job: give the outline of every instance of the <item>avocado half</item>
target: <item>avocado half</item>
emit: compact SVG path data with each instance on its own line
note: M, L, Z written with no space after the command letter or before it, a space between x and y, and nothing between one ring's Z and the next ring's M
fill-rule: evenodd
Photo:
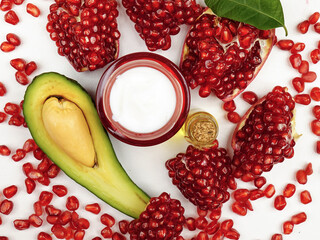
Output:
M49 72L35 77L25 92L23 107L25 119L32 136L37 144L50 159L57 165L71 178L101 199L120 211L134 218L138 218L140 214L145 208L150 199L148 195L139 188L129 177L119 162L116 156L111 143L107 134L101 123L92 99L82 86L75 81L57 73ZM90 152L90 147L84 147L83 138L86 138L87 142L85 146L92 145L93 154L85 152ZM71 107L61 115L61 109ZM79 161L77 156L82 157L84 159ZM66 131L65 137L61 137L59 133L63 135ZM75 113L71 112L75 109Z

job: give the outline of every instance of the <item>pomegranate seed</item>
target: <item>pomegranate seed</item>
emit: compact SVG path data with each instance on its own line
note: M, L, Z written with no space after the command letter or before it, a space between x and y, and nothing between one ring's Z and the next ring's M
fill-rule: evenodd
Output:
M4 96L5 95L7 91L6 88L2 82L0 82L0 96Z
M218 209L212 209L209 215L209 218L213 221L218 221L220 219L221 215L221 208L216 208Z
M223 240L224 238L224 233L220 230L219 230L212 236L211 240Z
M45 205L45 210L48 215L51 216L59 216L61 214L61 210L56 208L52 205L47 205L46 207Z
M242 205L241 203L236 201L236 203L235 201L232 205L232 211L237 214L243 216L245 216L247 213L247 208Z
M61 224L59 220L59 216L55 216L53 214L52 216L48 215L46 218L46 220L49 224L53 225L57 224Z
M74 237L74 233L75 235L74 230L76 228L74 225L73 227L69 226L66 228L66 232L65 239L73 239Z
M241 118L239 114L236 112L228 112L227 116L228 120L232 123L237 123L239 122Z
M309 105L311 102L311 98L309 94L296 94L298 95L294 96L294 99L296 103L304 105Z
M67 198L66 207L68 210L73 211L77 210L79 207L79 201L75 196L71 196Z
M287 204L284 196L283 195L279 195L275 197L274 203L274 207L278 210L279 210L279 211L284 209L286 205Z
M29 81L26 74L25 73L21 71L17 71L15 74L16 81L22 85L26 85L30 82Z
M106 214L101 215L101 218L100 219L101 223L111 228L115 223L115 219L110 215L105 213Z
M310 71L309 72L302 74L302 75L301 77L304 82L314 82L316 80L317 76L318 75L314 72Z
M224 233L225 233L231 230L233 226L234 222L233 224L233 220L229 219L225 220L221 223L220 228Z
M66 235L66 229L62 226L59 224L54 224L51 229L52 233L59 239L64 239Z
M203 231L202 231L198 233L195 239L196 240L209 240L209 237L207 233Z
M247 102L252 105L256 103L258 101L258 97L257 94L251 91L247 91L242 94L242 98Z
M24 1L25 0L13 0L13 3L17 5L21 5Z
M195 219L195 225L197 229L203 230L207 227L208 223L207 219L204 217L199 217Z
M23 220L17 219L19 220L14 220L14 227L18 230L24 230L29 228L30 227L30 223L29 220Z
M9 10L5 15L4 18L6 22L10 24L15 25L19 22L19 19L15 12L13 10Z
M129 222L130 221L125 220L121 220L120 222L119 220L118 226L119 224L119 229L122 234L126 234L128 232Z
M7 118L7 116L4 112L0 112L0 123L4 122Z
M302 60L302 61L298 69L298 72L302 74L308 73L309 71L309 65L308 61Z
M318 136L320 136L320 120L316 119L317 120L313 120L311 123L311 129L314 134Z
M193 231L196 230L195 219L192 217L188 217L190 218L187 218L185 223L189 231Z
M4 52L10 52L14 50L15 48L15 46L14 45L10 43L5 41L6 42L2 42L0 46L0 49Z
M39 148L36 148L33 152L34 157L39 160L42 160L45 155L42 150L38 147Z
M308 20L306 20L304 21L300 23L299 23L297 27L299 31L303 34L304 34L308 31L310 24Z
M320 61L320 49L316 48L318 49L315 49L310 52L310 56L312 63L316 64L317 63Z
M74 234L74 240L82 240L84 238L85 232L84 230L77 230Z
M64 211L59 217L59 220L60 224L65 225L71 221L72 217L72 213L68 211Z
M289 198L293 196L296 190L296 188L294 184L289 184L291 183L287 184L284 190L283 191L283 196L287 198Z
M52 238L49 234L44 232L40 232L37 237L37 240L52 240Z
M43 212L42 208L42 204L41 206L40 201L39 203L38 201L34 203L33 206L34 211L37 216L41 216Z
M268 198L271 198L275 193L275 188L273 184L269 184L265 189L264 191L264 195Z
M248 198L252 201L256 200L262 197L264 197L264 191L263 191L259 189L253 189L255 190L251 190L250 194L250 198Z
M314 12L309 18L308 20L310 24L314 24L317 23L318 19L319 21L320 13L318 12Z
M320 33L320 23L316 23L314 26L314 30L318 33Z
M126 240L126 237L125 237L119 233L117 232L115 232L112 236L112 240ZM184 240L180 235L177 239L176 237L176 240Z
M6 36L6 40L10 43L15 46L19 46L21 44L21 40L20 39L16 34L12 33L8 33Z
M111 238L112 237L112 233L113 233L110 227L106 226L108 227L103 228L101 231L101 233L102 237L107 238Z
M27 140L26 140L23 146L23 150L27 152L27 153L32 151L37 148L37 146L34 140L33 139L29 139Z
M37 68L37 64L33 61L30 62L26 65L25 72L28 76L32 74Z
M198 215L202 217L206 217L208 213L208 211L207 210L203 210L198 207L197 206L197 211Z
M287 221L283 223L283 233L286 234L291 234L293 230L294 225L291 221Z
M4 236L0 236L0 240L9 240L9 238Z
M294 43L293 41L289 39L284 39L286 40L280 40L277 42L277 46L282 50L289 50L293 47Z
M312 100L316 101L320 101L320 89L319 87L315 87L311 89L310 96Z
M283 240L283 238L281 234L274 234L271 238L271 240Z
M234 177L229 177L228 182L228 187L232 190L238 189L237 188L237 184Z
M316 151L319 155L320 153L320 141L317 141L316 144Z
M5 113L6 113L10 115L16 115L20 114L21 110L19 105L14 103L9 102L7 103L6 104L4 108Z
M223 109L228 112L232 112L235 111L236 107L234 100L230 100L232 101L225 102L223 105Z
M26 190L28 194L31 194L35 189L36 185L35 181L29 178L26 178L25 181Z
M0 205L0 213L4 214L5 215L9 215L11 212L13 208L13 202L9 200L6 199L2 201Z
M45 186L49 186L50 182L50 180L47 176L43 176L37 179L37 181L41 184Z
M16 194L18 190L17 186L13 185L10 186L3 189L3 194L7 199L8 197L8 199L12 197Z
M301 184L306 184L307 182L307 175L305 171L306 170L298 170L296 173L296 180Z
M301 203L306 204L310 203L311 201L312 203L312 200L310 192L307 190L305 190L301 192L300 195L300 199Z
M59 174L60 170L60 169L57 165L53 164L49 167L49 168L47 172L48 177L50 178L54 178Z
M312 175L313 174L313 170L312 163L308 163L305 169L306 174L308 175Z
M42 176L43 178L43 174L39 171L35 169L30 170L27 174L27 177L31 178L33 180L37 180L41 178Z
M9 156L11 154L11 150L5 145L0 145L0 155L5 156Z
M2 0L0 4L0 10L5 11L11 10L12 8L12 2L9 0Z
M290 51L292 54L295 54L304 50L305 48L305 44L301 42L297 42L299 43L295 43L293 46Z
M20 126L24 124L25 122L24 117L23 117L20 115L15 115L11 116L8 122L9 125ZM21 150L23 150L22 148Z
M30 215L28 221L29 219L30 224L35 227L39 227L41 226L43 222L41 218L35 214L31 214L33 215Z
M235 229L233 228L231 229L227 232L225 233L225 237L229 239L238 240L240 237L240 233Z
M12 159L17 162L22 160L26 155L26 152L22 149L17 149L14 155L12 155Z
M45 206L49 205L53 197L53 194L50 192L46 191L42 191L40 194L39 199L39 204L40 202L41 206Z
M250 191L247 189L236 189L238 190L234 191L233 196L236 201L240 202L244 202L248 200L250 196Z
M80 218L77 222L77 224L78 228L83 229L88 229L90 226L90 224L88 220L84 218Z
M306 221L307 217L306 213L304 212L302 212L297 214L293 216L292 216L291 220L293 224L298 225L296 224L300 224Z
M266 184L266 178L262 176L258 177L254 180L254 185L258 188L260 188Z
M68 192L67 188L65 186L61 185L55 185L52 187L52 191L59 197L62 197L66 195Z
M12 59L10 62L10 65L14 68L19 71L24 71L24 70L26 66L26 61L24 59L20 58L14 58L16 59Z
M38 7L35 5L31 3L28 3L26 7L27 12L34 17L38 17L40 15L40 11Z
M300 54L292 54L289 58L291 64L294 69L298 69L301 64L302 60L302 58Z

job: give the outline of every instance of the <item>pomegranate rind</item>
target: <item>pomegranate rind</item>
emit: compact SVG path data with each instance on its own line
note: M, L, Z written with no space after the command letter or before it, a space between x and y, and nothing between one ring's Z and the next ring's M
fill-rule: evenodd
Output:
M270 54L273 47L276 41L275 29L271 29L270 32L270 36L267 40L261 39L259 40L261 45L261 57L262 61L260 65L255 69L253 78L251 80L247 81L247 85L244 89L240 89L238 88L234 89L232 93L221 99L222 101L227 102L232 100L236 97L248 87L249 85L256 77L265 63L267 59ZM180 62L179 66L181 70L182 69L182 65L186 57L189 53L189 48L187 45L186 40L194 26L190 26L187 35L184 42L180 58ZM198 18L199 19L202 15L206 14L215 15L215 14L210 8L206 8L203 12Z

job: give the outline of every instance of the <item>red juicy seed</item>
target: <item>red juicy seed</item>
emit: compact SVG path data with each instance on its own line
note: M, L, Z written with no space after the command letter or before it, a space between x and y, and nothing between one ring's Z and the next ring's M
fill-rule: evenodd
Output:
M291 49L290 52L293 54L303 51L305 48L305 44L301 42L297 42L299 43L295 43Z
M0 112L0 123L4 122L7 118L7 116L4 112Z
M318 33L320 34L320 23L316 23L314 26L314 30Z
M7 41L15 46L19 46L21 44L21 40L20 39L17 35L12 33L9 33L6 35L6 39Z
M309 71L309 65L308 61L303 60L300 65L298 69L298 72L302 74L308 73Z
M24 149L27 153L32 151L36 149L37 147L37 146L34 140L33 139L30 139L26 140L23 146L23 151Z
M20 114L21 110L19 105L9 102L5 104L4 110L5 112L10 115L16 115Z
M294 96L294 99L296 103L304 105L309 105L311 102L311 98L309 94L298 94Z
M45 186L48 186L50 183L50 179L44 174L43 176L37 179L37 181L41 184Z
M237 230L232 228L233 229L231 229L227 232L225 233L225 237L229 239L238 240L240 238L240 234Z
M54 235L59 239L64 239L66 235L66 229L62 226L58 224L56 224L52 226L51 230Z
M220 230L219 230L212 236L211 240L223 240L224 238L224 233Z
M277 46L282 50L289 50L293 47L294 43L292 40L286 39L284 40L280 40L277 42Z
M297 214L293 216L292 216L291 220L293 224L298 225L296 224L300 224L306 221L307 217L306 213L304 212L302 212Z
M17 162L22 160L26 155L26 152L22 149L17 149L15 154L13 156L12 154L12 159Z
M250 191L247 189L236 189L238 190L234 191L233 196L235 200L240 202L244 202L248 200L250 196Z
M49 167L49 168L47 172L48 177L50 178L54 178L59 174L60 170L60 169L57 165L53 164Z
M320 120L316 119L317 120L313 120L311 123L311 129L314 134L318 136L320 136Z
M37 237L37 240L52 240L51 234L50 236L49 234L44 232L40 232Z
M85 210L95 214L99 214L101 210L100 205L97 203L92 203L94 204L89 204L85 206Z
M66 232L65 239L73 239L74 237L74 233L75 235L74 231L76 229L74 229L70 226L69 226L66 228Z
M283 240L283 238L281 234L274 234L273 236L272 234L271 240Z
M266 178L262 176L258 177L254 180L254 185L258 188L260 188L266 184Z
M31 178L33 180L38 180L43 177L43 173L37 170L34 169L32 170L29 172L28 171L27 177Z
M13 3L17 5L21 5L24 1L25 0L12 0Z
M111 215L104 213L106 214L102 214L100 218L101 223L109 227L111 227L115 224L115 220Z
M4 96L5 95L7 91L6 88L2 82L0 82L0 96Z
M278 210L283 210L285 208L286 204L287 204L284 196L283 195L279 195L275 197L274 203L274 207Z
M0 240L9 240L9 238L4 236L0 236Z
M29 220L24 220L16 219L18 220L14 220L14 227L18 230L24 230L29 228L30 227L30 223Z
M301 184L306 184L307 182L307 175L305 171L306 170L298 170L296 173L296 180Z
M121 220L120 222L119 220L118 226L119 224L119 229L122 234L126 234L128 232L129 222L130 221L125 220Z
M275 193L275 188L273 184L269 184L265 189L264 191L264 195L268 198L271 198Z
M35 181L29 178L26 178L25 181L26 190L28 194L31 194L35 189L36 185Z
M5 11L11 10L12 8L12 2L9 0L2 0L0 4L0 10Z
M26 74L25 73L21 71L17 71L15 74L16 81L22 85L26 85L30 82L29 81Z
M225 234L227 232L230 231L233 226L233 220L229 219L228 219L226 220L225 220L221 223L220 228Z
M53 194L50 192L46 191L42 191L40 194L39 199L39 204L40 202L41 206L44 206L49 205L53 197Z
M9 125L20 126L22 126L25 122L24 117L20 115L14 115L12 116L11 116L8 122Z
M221 208L219 208L211 210L210 215L209 213L209 218L213 221L218 221L220 219L221 215Z
M238 202L234 202L232 205L232 211L237 214L243 216L245 216L247 213L247 208L242 205L242 204Z
M36 148L33 152L34 157L39 160L42 160L43 159L45 155L42 150L38 147L39 148Z
M5 145L0 145L0 155L5 156L9 156L11 154L11 150Z
M320 58L320 49L316 48L318 49L315 49L310 52L310 56L312 63L313 63L315 64L319 62Z
M316 151L319 155L320 153L320 141L317 141L316 144Z
M30 62L26 65L25 72L28 76L32 74L37 68L37 64L33 61Z
M75 196L71 196L67 198L66 207L68 210L73 211L77 210L79 207L79 201Z
M319 87L315 87L311 89L310 94L311 99L315 101L320 101L320 89Z
M207 227L208 223L207 219L204 217L199 217L195 219L195 225L197 229L203 230Z
M308 175L312 175L313 174L313 170L312 163L308 163L305 169L306 174Z
M195 239L196 240L209 240L209 237L207 233L203 231L202 231L198 233Z
M13 202L9 200L6 199L2 201L0 205L0 213L4 214L5 215L9 215L11 212L13 208Z
M14 58L16 59L12 59L10 62L10 65L14 68L19 71L24 71L24 70L26 66L26 61L24 59L20 58Z
M59 217L59 223L63 225L65 225L71 221L72 217L72 213L68 211L64 211Z
M41 206L40 201L39 203L38 201L34 203L33 206L34 211L37 216L41 216L43 212L42 208L42 204Z
M80 218L77 222L77 224L78 228L83 229L88 229L90 226L90 224L88 220L84 218Z
M289 58L291 64L294 69L298 69L301 64L302 60L302 58L300 54L292 54Z
M8 197L8 199L12 197L16 194L18 190L17 186L13 185L10 186L3 189L3 194L7 199Z
M57 216L51 215L53 216L48 215L46 219L47 222L52 225L57 224L61 224L59 221L59 216Z
M210 235L215 234L220 228L220 223L216 222L217 221L213 221L211 222L206 226L205 231L207 233Z
M250 198L248 198L252 201L256 200L262 197L264 197L264 191L263 191L259 189L253 189L255 190L251 190L250 194Z
M207 210L203 210L198 207L197 206L197 211L198 215L202 217L207 217L205 216L209 213L208 212Z
M236 107L234 100L230 100L232 101L225 102L223 105L223 109L228 112L232 112L235 111Z
M38 17L40 15L40 11L38 7L35 5L31 3L28 3L26 7L26 11L34 17Z
M56 208L52 205L47 205L45 208L46 213L51 216L59 216L61 214L61 210Z
M307 190L305 190L301 192L300 195L300 199L301 203L306 204L310 203L311 201L312 203L312 198L310 192Z
M29 216L29 221L31 225L35 227L39 227L41 226L43 222L41 218L35 214L33 214Z
M310 24L308 20L306 20L298 24L297 28L299 32L300 31L303 35L304 34L308 31Z
M309 18L308 20L310 24L314 24L317 23L318 19L319 21L320 13L318 12L314 12Z
M58 196L61 197L65 196L68 192L67 188L65 186L61 185L55 185L52 187L52 191Z
M108 227L103 228L101 231L101 235L105 238L111 238L112 237L112 233L113 233L110 227L106 226Z
M302 74L302 75L301 77L304 82L314 82L316 80L317 76L318 75L314 72L310 71L309 72Z
M74 235L74 240L82 240L84 238L85 232L84 230L79 230L75 232Z
M291 183L287 184L284 190L283 191L283 196L287 198L289 198L293 196L296 190L296 188L294 184L289 184Z
M287 221L283 223L283 233L286 234L291 234L293 230L294 225L291 221Z
M113 232L112 239L113 240L126 240L126 237L117 232L115 232L114 234ZM177 240L182 240L184 239L179 239L179 238L178 236Z
M0 49L4 52L10 52L14 50L15 48L16 47L12 44L8 42L2 42L0 46Z
M9 10L5 15L4 18L6 22L10 24L15 25L19 22L19 19L17 15L13 10Z
M237 183L234 177L229 177L228 182L228 187L232 190L238 189L237 188Z
M258 101L258 97L257 94L251 91L245 91L247 92L243 92L242 97L245 101L252 105L256 103Z
M236 112L228 112L227 117L228 120L232 123L237 123L239 122L241 118L239 114Z

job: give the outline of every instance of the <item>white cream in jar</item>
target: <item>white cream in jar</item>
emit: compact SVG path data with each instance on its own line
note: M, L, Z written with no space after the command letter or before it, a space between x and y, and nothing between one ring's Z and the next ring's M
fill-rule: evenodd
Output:
M177 100L175 90L171 82L165 74L158 70L150 67L134 67L118 75L111 89L109 100L110 107L112 114L112 119L117 122L125 128L130 131L138 133L150 133L161 129L171 118L175 110Z

